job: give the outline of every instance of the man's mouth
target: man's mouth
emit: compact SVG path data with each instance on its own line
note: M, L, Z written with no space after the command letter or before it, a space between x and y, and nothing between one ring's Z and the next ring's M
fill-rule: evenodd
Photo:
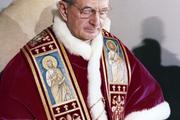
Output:
M98 31L98 28L85 28L85 31L89 33L94 33Z

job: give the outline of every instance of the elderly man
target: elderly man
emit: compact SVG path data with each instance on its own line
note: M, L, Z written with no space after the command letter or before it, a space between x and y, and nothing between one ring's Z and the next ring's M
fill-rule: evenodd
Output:
M162 120L168 118L170 111L168 103L164 100L161 88L153 78L142 65L122 43L113 35L107 32L108 27L104 24L108 21L109 0L62 0L57 3L58 13L54 18L54 24L40 33L25 45L21 50L11 61L2 72L0 86L0 119L18 119L61 120ZM120 67L112 66L113 65L121 66ZM56 98L58 95L58 102Z

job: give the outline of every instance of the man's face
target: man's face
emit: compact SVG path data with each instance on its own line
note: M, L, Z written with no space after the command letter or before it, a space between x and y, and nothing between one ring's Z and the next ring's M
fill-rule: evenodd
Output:
M80 39L85 41L87 40L91 40L95 38L99 33L102 28L101 21L107 16L103 17L101 17L105 14L102 14L103 10L107 10L109 7L109 0L75 0L74 4L68 7L67 10L67 25L72 34L76 37ZM88 17L84 17L84 16L82 12L85 8L89 8L92 10L94 10L93 14L92 14ZM101 11L102 11L102 12L98 12Z

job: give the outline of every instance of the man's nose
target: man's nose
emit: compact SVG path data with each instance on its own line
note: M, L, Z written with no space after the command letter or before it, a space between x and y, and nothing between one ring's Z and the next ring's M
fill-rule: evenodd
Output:
M90 22L93 26L98 27L99 27L100 23L100 17L99 12L95 12L95 13L91 15L90 20Z

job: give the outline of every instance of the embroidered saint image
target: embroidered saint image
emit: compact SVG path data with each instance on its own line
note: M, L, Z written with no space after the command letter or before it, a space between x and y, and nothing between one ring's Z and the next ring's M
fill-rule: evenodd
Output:
M72 99L73 97L73 95L68 85L65 80L66 80L64 75L63 75L61 71L57 66L57 60L52 56L47 56L45 57L44 57L42 61L43 67L47 70L46 73L46 80L48 85L51 89L52 94L56 103L56 104L64 102Z
M107 54L109 64L111 69L110 68L112 79L111 77L111 82L117 84L121 83L121 84L125 83L123 84L127 84L126 68L126 66L123 59L118 52L119 51L117 46L112 40L108 40L106 43L108 50L108 56Z
M112 109L113 115L112 116L114 120L123 120L123 114L124 106L123 108L124 104L124 100L120 98L122 97L119 95L115 96L117 95L113 96L112 102L113 106L112 104Z

